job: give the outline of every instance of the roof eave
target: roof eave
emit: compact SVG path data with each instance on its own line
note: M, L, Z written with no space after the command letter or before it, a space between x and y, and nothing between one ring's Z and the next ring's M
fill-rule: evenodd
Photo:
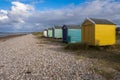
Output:
M88 18L86 19L88 20L94 24L96 24L92 19Z

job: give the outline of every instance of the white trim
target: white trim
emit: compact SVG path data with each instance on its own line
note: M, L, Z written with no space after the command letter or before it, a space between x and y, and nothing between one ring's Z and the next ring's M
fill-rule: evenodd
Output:
M89 18L86 19L88 20L94 24L96 24L94 21Z

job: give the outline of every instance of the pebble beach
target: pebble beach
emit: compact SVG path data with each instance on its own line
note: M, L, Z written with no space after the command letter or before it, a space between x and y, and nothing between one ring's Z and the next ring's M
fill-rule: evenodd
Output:
M88 66L92 66L92 64L90 60L88 59L76 59L74 55L70 54L73 52L69 51L63 51L61 45L52 44L52 42L46 42L41 39L38 40L36 37L31 34L27 35L25 35L12 38L0 43L0 80L107 80L101 76L96 74L94 71L90 71Z

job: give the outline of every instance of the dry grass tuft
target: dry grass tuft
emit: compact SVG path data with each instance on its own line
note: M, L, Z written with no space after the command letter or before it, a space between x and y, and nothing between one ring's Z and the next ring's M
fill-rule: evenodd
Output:
M71 44L67 44L64 48L64 49L69 50L88 50L89 46L85 43L69 43Z
M32 34L39 37L43 36L43 33L41 32L33 32Z
M114 72L110 72L102 69L100 70L96 68L94 68L94 71L98 74L104 77L108 80L110 80L114 78ZM92 67L92 69L93 69L93 68Z
M68 44L63 48L66 50L72 50L77 52L73 53L77 55L78 56L74 58L79 59L83 59L88 58L92 60L93 60L95 69L95 72L103 76L107 79L108 79L108 80L113 78L114 76L115 75L111 72L109 72L109 69L107 71L103 69L105 68L109 68L115 70L115 71L120 72L120 44L118 44L111 46L106 46L102 47L96 46L89 46L85 43L76 43L72 44ZM98 67L99 65L99 69L96 69L96 67Z

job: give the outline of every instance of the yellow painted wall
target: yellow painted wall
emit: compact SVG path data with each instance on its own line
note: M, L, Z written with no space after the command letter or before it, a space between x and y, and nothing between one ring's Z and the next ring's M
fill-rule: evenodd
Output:
M106 25L100 24L96 24L95 27L95 45L102 46L108 45L112 45L116 43L116 33L115 35L116 32L115 31L116 25Z

